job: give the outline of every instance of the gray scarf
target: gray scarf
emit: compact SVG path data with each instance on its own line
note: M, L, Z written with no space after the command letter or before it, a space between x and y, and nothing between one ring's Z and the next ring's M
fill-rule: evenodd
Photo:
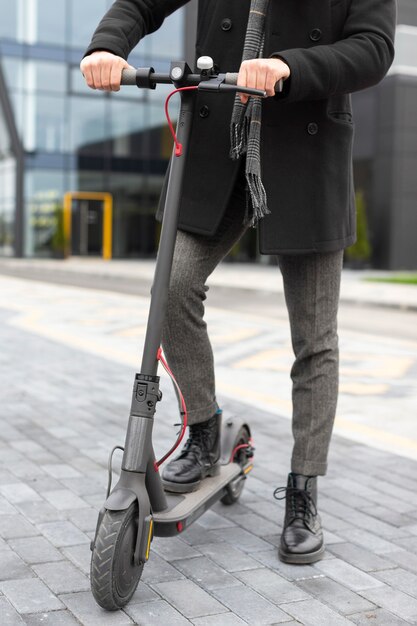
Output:
M245 173L249 191L248 204L245 220L250 226L255 226L259 220L269 213L266 194L261 178L260 141L261 136L262 102L261 98L251 97L246 105L242 104L238 95L236 95L231 120L231 150L230 155L232 159L236 160L246 153L246 166ZM269 0L251 0L249 16L243 51L242 61L263 57L265 18L268 8Z

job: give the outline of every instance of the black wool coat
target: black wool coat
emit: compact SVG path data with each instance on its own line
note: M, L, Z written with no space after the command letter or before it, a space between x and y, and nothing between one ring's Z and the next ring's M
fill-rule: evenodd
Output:
M350 94L378 83L385 75L393 60L396 17L396 0L270 0L266 21L264 57L279 56L290 66L291 74L283 94L263 100L261 147L262 178L267 193L269 213L259 224L260 251L266 254L341 250L355 241L356 226L352 166L353 125ZM180 229L208 235L216 231L232 191L239 165L229 158L229 128L234 97L200 92L197 98L180 211ZM250 0L199 0L196 56L210 55L221 72L239 70L249 11ZM87 52L105 49L125 58L140 39L160 27L165 17L184 4L188 0L116 0L97 28Z

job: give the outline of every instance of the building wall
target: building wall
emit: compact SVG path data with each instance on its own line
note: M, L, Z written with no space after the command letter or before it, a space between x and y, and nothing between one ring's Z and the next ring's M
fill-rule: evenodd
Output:
M113 1L105 0L0 0L0 59L17 128L25 156L23 246L24 256L48 256L55 253L57 219L65 191L107 191L114 195L114 255L126 257L153 254L157 235L153 216L170 152L163 109L166 88L144 93L132 88L124 88L116 95L88 90L79 71L79 62L98 22ZM184 45L184 11L179 11L169 17L158 32L146 38L131 55L130 62L137 66L152 66L160 70L167 68L170 59L182 57ZM10 232L14 230L11 223L10 200L6 200L3 193L0 197L0 254L11 253ZM7 141L0 136L0 177L11 179L11 168L2 147ZM175 103L171 109L175 117Z

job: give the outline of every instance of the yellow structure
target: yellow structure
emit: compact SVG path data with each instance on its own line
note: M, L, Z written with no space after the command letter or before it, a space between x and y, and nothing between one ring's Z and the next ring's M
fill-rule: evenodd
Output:
M102 247L103 259L108 260L112 259L112 225L113 203L113 197L111 193L89 192L67 192L64 196L64 226L65 240L69 242L69 246L71 246L72 212L72 204L73 200L95 200L103 202L103 243ZM71 254L71 249L67 251L67 256Z

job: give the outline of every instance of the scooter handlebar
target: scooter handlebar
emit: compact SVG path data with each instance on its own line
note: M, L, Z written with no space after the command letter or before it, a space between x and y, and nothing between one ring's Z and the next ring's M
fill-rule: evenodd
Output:
M136 73L137 75L136 69L123 69L122 72L121 85L135 85L136 87Z
M186 82L190 85L194 85L199 87L199 89L206 90L236 91L253 95L264 97L267 95L264 91L246 87L240 89L236 89L238 76L238 73L228 73L221 75L224 79L219 81L214 78L214 80L207 79L203 80L199 74L191 74L186 77ZM154 72L153 68L146 68L132 69L128 68L122 70L121 85L132 85L147 88L155 88L156 84L168 84L173 83L172 76L166 73L162 74ZM282 91L283 80L276 82L275 89L276 93Z

